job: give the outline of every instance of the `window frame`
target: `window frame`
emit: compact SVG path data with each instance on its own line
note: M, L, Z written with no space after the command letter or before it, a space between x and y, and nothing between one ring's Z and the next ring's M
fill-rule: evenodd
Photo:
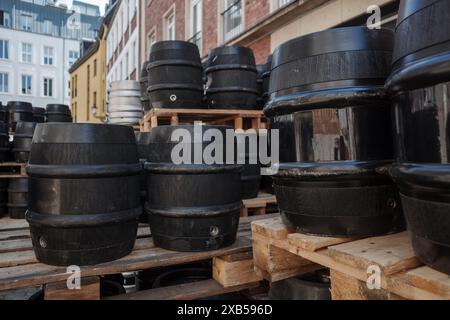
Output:
M43 49L43 65L48 66L54 66L55 64L55 63L54 47L48 46L44 46ZM50 49L51 53L51 55L50 55L45 51L48 49Z
M53 87L54 82L54 78L46 76L43 77L43 81L42 88L43 88L42 92L42 96L48 98L54 98L54 85ZM48 85L51 84L51 86Z
M21 42L21 62L24 63L32 64L33 62L33 46L31 43ZM29 46L30 51L29 52L25 52L24 48ZM24 56L29 56L29 61L28 59L24 59Z
M9 60L9 40L7 39L0 39L1 42L3 42L3 46L1 51L0 54L0 60Z
M0 71L1 82L0 89L0 93L5 94L9 94L10 92L10 87L9 74L8 72ZM6 90L3 89L6 88ZM6 84L4 83L6 82ZM6 81L5 80L6 78Z
M21 74L20 79L20 95L28 96L33 94L33 76L29 74ZM26 77L29 82L27 80L25 84L25 88L24 87L24 77ZM24 88L25 89L25 93L24 90Z

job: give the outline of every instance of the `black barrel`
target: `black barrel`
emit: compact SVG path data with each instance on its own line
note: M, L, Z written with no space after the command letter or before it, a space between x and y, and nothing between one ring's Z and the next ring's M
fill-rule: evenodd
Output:
M293 278L271 283L270 287L269 296L270 300L286 300L290 301L295 300L315 300L313 301L331 300L331 292L329 274L328 272L322 270L316 272Z
M150 141L151 137L151 132L135 132L136 139L138 148L138 153L139 159L144 167L146 161L148 161L151 155L151 145ZM140 175L140 193L141 203L144 207L146 202L147 194L147 173L143 170ZM143 212L139 219L140 222L144 223L148 222L147 216L145 212Z
M147 67L148 71L148 87L149 97L153 108L202 108L203 89L202 74L203 70L198 47L192 43L181 41L162 41L154 44L151 50L149 62Z
M297 38L282 45L274 52L270 84L271 99L265 108L266 115L270 117L271 129L280 129L280 170L274 178L275 191L281 212L286 223L291 224L303 233L324 236L352 237L359 236L374 236L398 231L404 229L403 218L396 189L387 172L387 167L393 161L393 146L390 107L383 87L385 78L389 75L394 36L391 30L370 30L364 27L354 27L329 30Z
M234 46L224 46L213 49L209 54L207 67L205 71L208 79L207 81L206 92L209 107L213 109L257 109L258 88L257 87L257 71L254 54L250 48Z
M147 111L151 109L151 104L148 91L148 72L147 68L149 63L148 61L145 61L142 67L140 80L141 96L141 104L144 110Z
M171 250L191 252L214 250L231 245L235 242L242 204L240 192L240 165L201 164L173 164L171 154L177 143L172 141L172 134L177 130L183 130L183 134L194 137L194 130L199 130L201 136L210 129L214 130L225 137L225 131L228 127L211 126L161 126L153 129L151 138L152 150L152 156L145 166L148 176L148 184L146 209L154 242L157 246ZM192 150L205 150L208 144L199 139L189 141L183 140L181 145ZM191 159L194 159L194 151Z
M17 101L9 101L7 105L7 113L6 117L8 121L10 128L10 132L15 132L17 122L33 122L33 109L31 104L27 102Z
M13 219L25 219L25 214L28 208L28 201L29 179L25 177L26 178L18 178L10 179L8 190L8 209L9 217Z
M4 123L0 123L0 162L4 162L8 160L9 156L10 145L9 140L9 125Z
M45 121L45 117L46 109L44 108L37 107L33 107L33 122L40 123L44 123Z
M4 106L0 101L0 123L6 123L7 121L7 119L6 106Z
M15 161L19 163L26 163L29 158L29 154L31 150L31 146L32 140L36 126L36 122L19 122L17 125L15 134L14 135L13 149L12 150L14 154Z
M257 101L259 107L260 105L262 110L267 102L268 102L269 98L270 77L271 71L272 60L273 56L271 55L270 54L266 59L265 63L257 66L258 74L258 89L259 93L258 102Z
M450 9L450 0L430 0L424 1L410 0L401 2L398 24L396 30L396 44L394 52L393 71L386 85L391 94L395 116L396 156L397 161L391 172L400 189L403 206L415 253L424 264L450 275L450 130L450 117L448 111L450 107L450 20L448 16Z
M4 216L8 214L8 209L7 205L8 201L8 190L9 180L7 179L0 179L0 217Z
M70 108L66 105L58 104L48 104L46 108L46 122L72 122L73 120Z
M33 247L38 261L54 265L90 265L119 259L131 252L136 238L137 230L137 219L142 213L139 196L139 175L142 169L138 159L136 140L131 126L54 123L37 125L35 133L27 171L30 178L30 190L29 209L26 216L30 226Z
M250 146L258 146L258 137L256 133L247 133L245 134L236 134L236 163L242 165L243 167L241 174L241 185L240 187L242 199L252 199L257 197L260 189L261 179L261 167L256 148L253 150Z

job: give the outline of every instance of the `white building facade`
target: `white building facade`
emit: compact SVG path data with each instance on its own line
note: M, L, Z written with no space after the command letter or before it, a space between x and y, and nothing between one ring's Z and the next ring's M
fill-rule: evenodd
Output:
M77 14L65 7L58 7L45 0L25 1L17 1L2 0L0 4L0 26L0 100L4 105L9 101L24 101L29 102L36 107L44 107L48 104L65 104L70 105L70 88L68 71L71 66L82 54L87 43L94 39L100 24L100 17L99 10L90 5L86 5L90 11L90 15ZM84 3L74 1L74 3L83 7ZM69 19L75 19L71 28Z
M106 39L107 43L106 55L107 67L106 84L108 89L111 82L122 80L138 80L140 76L140 71L139 36L140 16L139 11L138 0L118 0L119 2L116 6L115 12L112 18Z

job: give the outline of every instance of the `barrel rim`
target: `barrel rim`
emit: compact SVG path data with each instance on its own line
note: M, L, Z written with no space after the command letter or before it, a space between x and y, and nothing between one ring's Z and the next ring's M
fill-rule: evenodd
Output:
M142 213L142 208L140 205L139 207L121 211L93 214L87 214L67 215L61 214L59 215L38 213L28 209L25 215L28 223L33 227L38 226L57 228L63 228L92 227L113 224L135 220L137 224L137 219Z
M395 35L393 30L387 28L375 29L370 29L365 26L356 26L354 27L346 27L329 29L298 37L288 41L278 46L273 53L272 64L272 71L280 66L302 58L339 52L358 51L370 50L371 51L381 51L392 52L394 47L394 39ZM304 51L300 53L295 49L295 57L291 59L286 59L282 57L282 51L292 51L288 48L293 45L301 46Z
M219 165L195 164L181 164L181 165L170 163L163 163L145 162L144 169L148 172L154 174L167 174L171 175L184 174L188 175L207 174L231 173L238 173L242 171L243 167L242 165L228 164Z
M54 165L50 164L48 165L27 163L26 171L30 178L94 178L107 177L130 176L137 175L142 172L142 164L138 163L134 164L114 164L92 165Z
M384 85L372 86L363 86L341 87L295 93L294 94L272 98L265 106L263 110L266 116L274 116L290 114L297 112L329 107L336 108L341 108L372 104L375 108L381 102L388 102Z
M228 215L232 212L238 211L244 207L242 200L234 202L225 204L208 206L184 207L175 207L165 208L153 206L148 202L145 203L145 209L146 213L150 215L170 217L171 218L191 218L198 217L209 218L224 215Z

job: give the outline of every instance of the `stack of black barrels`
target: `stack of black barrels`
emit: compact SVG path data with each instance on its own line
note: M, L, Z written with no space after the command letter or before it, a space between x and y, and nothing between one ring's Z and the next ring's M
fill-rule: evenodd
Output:
M66 105L54 104L47 105L46 109L38 107L33 107L31 103L20 101L9 101L5 107L0 104L0 162L6 162L27 163L31 149L31 144L36 125L39 123L50 122L72 122L71 110ZM0 207L4 208L7 205L9 217L17 219L24 219L26 211L28 207L28 177L16 177L9 179L0 179ZM6 213L5 209L2 213Z
M142 217L142 169L145 161L146 190L145 211L155 244L166 249L191 252L215 250L233 244L236 238L242 204L240 192L240 173L242 166L233 164L213 165L195 162L194 150L204 151L208 144L202 140L208 130L225 135L226 126L171 126L154 128L151 133L135 136L131 127L115 125L48 123L37 125L33 139L27 171L30 178L29 208L25 217L29 223L34 250L39 261L53 265L90 265L117 259L128 254L133 248L137 233L138 219ZM187 162L178 164L171 154L177 147L184 151L179 154ZM174 136L180 138L180 144L172 141ZM218 148L227 148L225 143ZM196 134L202 136L200 141ZM184 158L189 153L189 159Z
M270 67L271 61L269 57L265 64L259 67L260 74L256 65L253 52L250 48L234 46L223 46L211 50L207 61L202 65L198 47L194 44L182 41L162 41L154 44L151 49L149 60L144 63L141 79L141 89L142 99L146 106L146 110L151 108L212 109L242 109L246 110L261 109L267 98L268 81L270 74Z
M329 30L294 39L280 46L274 53L270 81L270 100L265 108L265 113L270 119L272 129L278 129L280 133L280 168L274 179L276 195L283 219L302 233L324 236L351 237L374 236L399 231L404 228L403 217L396 187L387 173L393 158L393 148L390 106L383 86L390 71L395 34L389 30L370 30L364 27L354 27Z
M448 16L450 9L450 1L444 0L423 1L419 0L402 1L396 31L396 38L393 62L393 71L387 82L386 86L392 98L395 129L396 162L391 171L392 175L399 187L406 220L416 255L427 265L442 272L450 274L450 133L450 117L448 111L450 107L450 20Z

